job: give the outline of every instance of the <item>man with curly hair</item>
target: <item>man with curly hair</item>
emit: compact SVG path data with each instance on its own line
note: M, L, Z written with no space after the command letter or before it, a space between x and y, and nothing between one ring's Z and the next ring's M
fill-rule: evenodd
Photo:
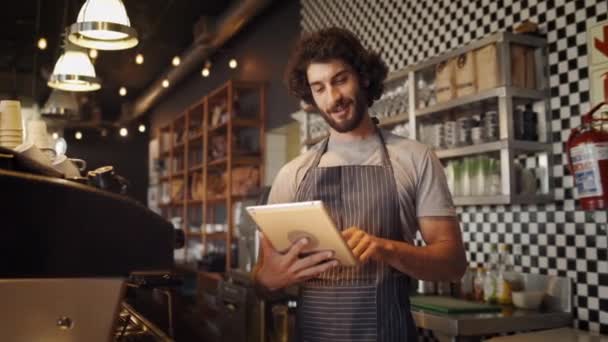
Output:
M379 130L367 110L382 94L387 67L378 54L366 50L356 36L344 29L330 28L303 37L296 46L289 63L286 75L288 87L295 96L316 107L331 128L329 137L309 151L285 165L275 179L269 198L269 203L280 203L322 200L359 263L356 267L342 267L332 257L332 252L319 252L308 255L300 253L308 242L304 239L293 244L288 251L281 253L262 237L260 259L253 276L257 284L268 291L275 291L293 285L300 285L300 300L297 319L298 336L301 341L416 341L416 330L409 308L410 278L437 281L459 280L467 266L459 225L441 164L428 146ZM423 248L413 244L416 232L420 232L426 244Z

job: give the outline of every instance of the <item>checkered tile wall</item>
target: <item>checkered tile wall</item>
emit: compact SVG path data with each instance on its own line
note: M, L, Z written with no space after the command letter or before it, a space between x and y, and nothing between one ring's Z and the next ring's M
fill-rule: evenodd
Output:
M608 4L607 0L512 0L353 0L347 1L301 0L301 25L304 32L330 26L338 26L348 28L362 38L366 46L380 52L392 70L397 70L468 43L500 30L507 30L526 18L540 24L548 39L554 155L555 193L557 200L554 204L543 206L500 206L464 207L459 210L468 257L473 265L488 260L491 244L505 242L522 252L516 260L517 268L521 271L571 277L575 284L575 327L608 334L608 222L606 212L589 213L578 210L573 198L572 179L565 167L563 143L568 136L570 128L580 125L580 115L589 109L589 89L586 32L587 27L607 18Z

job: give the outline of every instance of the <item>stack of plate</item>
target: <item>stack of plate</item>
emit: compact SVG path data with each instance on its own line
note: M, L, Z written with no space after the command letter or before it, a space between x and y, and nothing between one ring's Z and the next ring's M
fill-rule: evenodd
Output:
M13 149L23 143L23 133L21 112L20 101L12 101L6 100L4 101L0 101L0 146L6 148Z

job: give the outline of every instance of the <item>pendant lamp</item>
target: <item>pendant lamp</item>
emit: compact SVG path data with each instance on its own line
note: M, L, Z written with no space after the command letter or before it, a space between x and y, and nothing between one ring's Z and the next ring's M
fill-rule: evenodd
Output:
M52 88L68 91L74 91L78 92L93 91L100 89L101 85L100 79L96 75L94 67L89 58L88 54L83 50L66 43L65 51L58 59L54 67L53 72L48 81L47 85Z
M76 22L69 27L69 41L77 45L91 49L108 50L120 50L132 48L138 44L138 38L136 30L131 27L129 18L123 3L121 0L87 0L80 10Z

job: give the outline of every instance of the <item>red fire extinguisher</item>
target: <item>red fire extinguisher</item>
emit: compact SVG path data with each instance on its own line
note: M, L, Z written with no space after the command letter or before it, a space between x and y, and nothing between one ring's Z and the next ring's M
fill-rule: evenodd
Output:
M574 183L576 187L577 197L583 210L603 210L608 209L608 118L605 112L602 117L594 118L592 115L608 102L602 102L591 109L590 112L582 116L582 125L572 130L566 145L566 150L568 158L570 171L574 178Z

